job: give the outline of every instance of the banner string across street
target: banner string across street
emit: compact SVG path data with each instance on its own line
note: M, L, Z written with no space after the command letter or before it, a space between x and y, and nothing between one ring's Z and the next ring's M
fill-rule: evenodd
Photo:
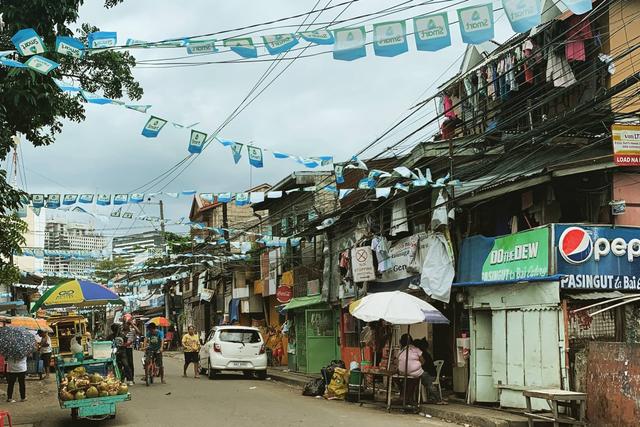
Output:
M269 55L278 55L288 51L298 44L299 39L318 45L333 45L333 57L337 60L352 61L366 56L367 33L365 26L332 30L320 29L295 33L268 35L260 36ZM263 151L271 151L275 159L292 159L305 167L312 168L333 163L333 156L299 156L223 139L192 128L200 123L187 126L150 114L141 133L148 138L155 138L169 121L174 127L191 130L187 151L192 154L200 154L205 145L215 140L225 147L229 147L235 164L239 162L245 145L249 164L256 168L264 168ZM17 32L11 40L17 51L0 51L0 65L21 69L29 69L45 75L58 68L59 64L41 55L50 51L34 29L28 28ZM412 19L416 49L420 51L435 51L451 46L451 33L447 10L442 12L418 16ZM495 31L494 12L492 3L461 8L456 10L462 41L469 44L478 44L493 39ZM373 24L372 35L375 56L392 57L408 52L406 19ZM79 59L105 50L118 48L116 32L98 31L88 35L86 46L79 38L56 36L54 52ZM502 0L503 9L509 20L514 31L522 33L530 30L541 22L541 2L537 0ZM196 37L185 37L156 43L149 43L129 38L125 47L134 48L165 47L185 47L188 54L209 54L218 52L218 41L213 39L200 40ZM87 103L119 105L145 115L151 106L130 104L104 97L54 78L57 86L64 92L78 93ZM258 56L257 45L251 36L222 39L222 45L244 58L254 58ZM564 0L565 5L575 14L587 13L592 7L591 0ZM8 57L15 53L28 58L24 63Z

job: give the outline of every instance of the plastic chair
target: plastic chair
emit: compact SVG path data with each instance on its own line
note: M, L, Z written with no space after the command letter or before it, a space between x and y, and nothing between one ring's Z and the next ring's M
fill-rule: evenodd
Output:
M8 423L9 427L12 427L12 422L10 414L8 411L0 411L0 427L4 427L5 423L4 425L5 416L8 420Z
M440 376L441 370L444 364L444 360L437 360L433 362L436 369L436 377L432 383L432 384L437 386L438 388L440 399L442 402L442 393L440 381ZM421 385L420 389L421 393L420 397L422 403L422 397L428 396L428 391L424 385Z
M442 393L440 379L440 375L444 362L444 360L437 360L433 362L436 368L436 378L433 384L437 385L439 392L440 400L442 400Z

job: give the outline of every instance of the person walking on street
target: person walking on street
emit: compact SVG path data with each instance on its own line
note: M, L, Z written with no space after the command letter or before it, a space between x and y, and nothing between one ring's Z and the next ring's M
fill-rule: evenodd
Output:
M13 393L16 380L19 384L20 398L22 402L26 401L26 384L27 360L26 356L20 359L7 359L7 403L14 403L17 401L13 399Z
M133 385L133 378L131 372L131 367L129 364L124 343L125 345L125 338L121 330L120 325L113 323L111 327L112 334L109 336L109 340L113 342L113 346L116 351L116 360L119 365L120 366L128 385Z
M51 356L52 352L51 339L45 330L39 330L38 335L40 339L38 346L41 357L43 363L44 375L45 373L44 379L47 379L49 376Z
M135 375L133 350L138 336L140 334L140 330L138 329L130 315L124 324L123 329L125 336L125 351L127 360L131 374L131 382L135 384Z
M189 364L193 363L194 369L194 378L199 378L199 357L200 343L198 335L195 332L194 326L190 325L188 328L188 332L182 338L182 343L184 354L184 361L183 376L186 377Z

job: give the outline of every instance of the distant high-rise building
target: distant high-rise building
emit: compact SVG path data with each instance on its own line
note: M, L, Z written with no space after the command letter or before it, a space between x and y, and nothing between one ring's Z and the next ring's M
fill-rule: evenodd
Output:
M73 250L85 252L96 251L103 251L107 244L107 239L102 235L96 232L92 225L84 224L70 224L60 221L52 221L46 223L44 245L44 249L55 250ZM45 273L54 274L68 274L82 276L88 275L88 271L94 269L99 259L80 259L60 257L45 257L44 262L44 269Z
M160 231L150 231L146 232L114 237L112 243L112 251L114 259L122 259L126 261L129 266L143 261L150 256L158 256L164 254L164 239Z
M26 206L18 211L18 215L27 223L28 229L23 235L25 242L23 247L33 249L44 249L45 235L45 226L46 222L44 209L40 210L36 210L30 206ZM14 256L14 263L21 271L29 273L41 273L44 268L44 259L31 256Z

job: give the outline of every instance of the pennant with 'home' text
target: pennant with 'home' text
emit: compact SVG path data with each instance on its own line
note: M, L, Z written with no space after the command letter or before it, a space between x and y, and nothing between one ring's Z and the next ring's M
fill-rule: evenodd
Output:
M77 58L82 58L84 51L84 44L79 40L72 37L60 36L56 36L56 52L65 55Z
M306 41L312 43L323 45L329 45L334 44L335 40L331 32L327 30L321 29L309 31L299 33L300 37Z
M41 38L33 28L29 28L18 31L11 39L12 42L21 56L29 56L44 53L46 48Z
M65 205L72 205L76 203L78 196L77 194L66 194L63 196L63 200L62 204Z
M229 48L234 52L244 58L257 58L257 50L253 43L252 38L249 37L245 38L240 38L230 39L224 40L224 46Z
M365 26L355 28L349 28L339 29L334 31L335 44L334 45L333 58L337 60L352 61L366 56L366 50L365 46L366 38Z
M377 56L391 57L399 55L408 51L408 47L406 37L406 25L405 21L392 21L394 22L389 22L374 24L373 28L374 46L374 51Z
M271 55L275 55L286 52L298 44L297 38L292 34L278 34L272 35L262 36L263 41L265 46L267 50Z

